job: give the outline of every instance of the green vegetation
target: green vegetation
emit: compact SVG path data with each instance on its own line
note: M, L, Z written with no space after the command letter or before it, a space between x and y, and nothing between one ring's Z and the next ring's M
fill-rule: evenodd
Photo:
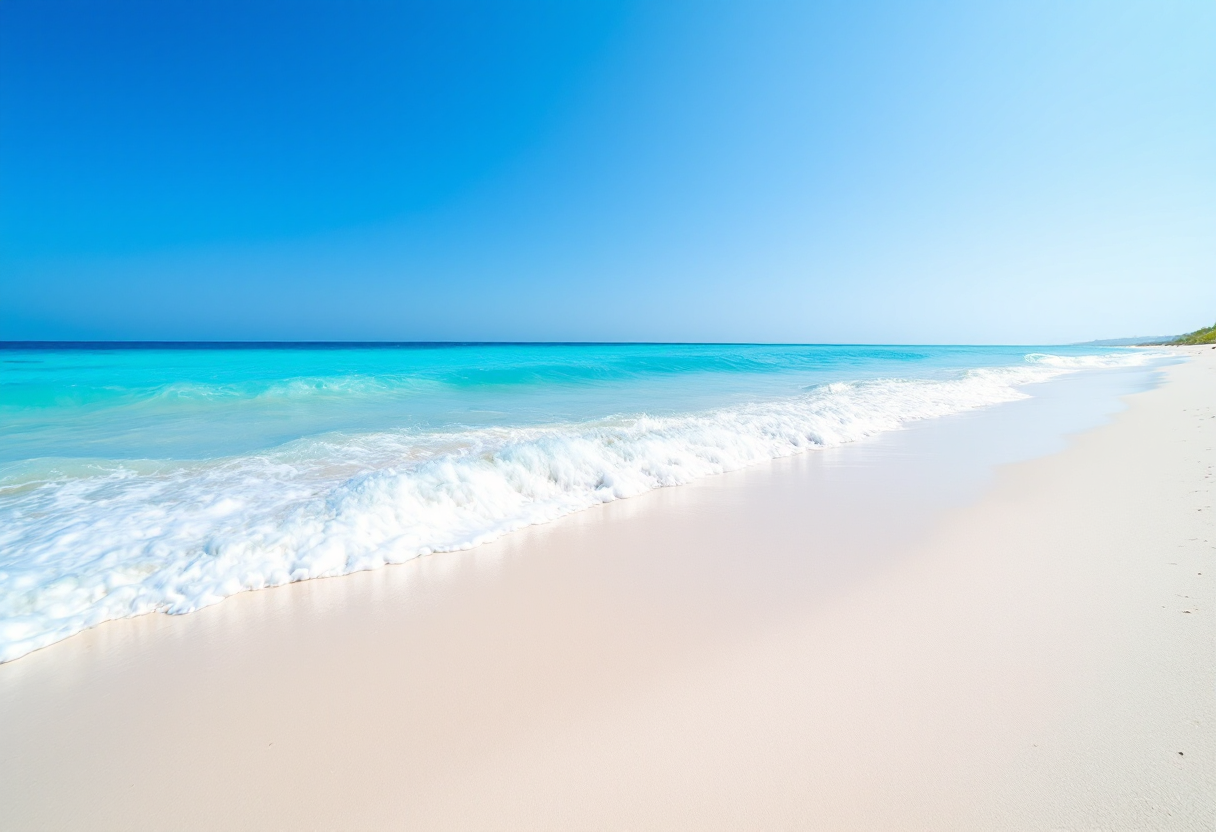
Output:
M1216 325L1200 329L1182 336L1169 343L1180 345L1216 344Z

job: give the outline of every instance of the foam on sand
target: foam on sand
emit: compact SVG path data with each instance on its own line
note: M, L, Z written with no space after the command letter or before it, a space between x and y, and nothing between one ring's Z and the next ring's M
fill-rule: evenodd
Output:
M0 487L0 661L8 661L107 620L150 612L188 613L242 591L365 570L431 553L467 549L523 526L545 522L598 504L817 448L836 446L926 419L1027 397L1021 387L1085 368L1144 364L1159 354L1139 352L1102 356L1030 355L1022 366L970 370L949 381L893 379L827 384L790 398L677 416L636 416L542 427L485 429L438 433L386 432L302 440L268 452L200 462L121 462L61 464L39 475L28 473Z

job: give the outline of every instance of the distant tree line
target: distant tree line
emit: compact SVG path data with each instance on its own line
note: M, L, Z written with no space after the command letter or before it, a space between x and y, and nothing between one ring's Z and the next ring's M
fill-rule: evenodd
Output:
M1181 336L1169 343L1180 345L1188 345L1211 344L1216 343L1216 324Z

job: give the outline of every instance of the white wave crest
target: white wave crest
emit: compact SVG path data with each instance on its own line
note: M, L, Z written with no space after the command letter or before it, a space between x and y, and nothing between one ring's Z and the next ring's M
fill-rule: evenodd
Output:
M1124 353L1096 365L1035 354L1023 366L974 370L952 381L885 380L827 385L795 398L682 416L621 418L592 423L424 435L386 433L297 443L272 452L200 463L113 464L107 469L12 487L0 495L0 661L8 661L100 622L155 611L185 614L242 591L373 568L430 553L466 549L526 525L540 523L595 505L816 448L838 445L897 428L905 423L1026 397L1018 386L1043 381L1081 367L1144 363L1146 353Z
M1175 357L1169 353L1139 349L1130 349L1124 352L1090 355L1063 356L1051 354L1033 353L1026 356L1026 361L1030 363L1070 370L1143 366L1160 359Z

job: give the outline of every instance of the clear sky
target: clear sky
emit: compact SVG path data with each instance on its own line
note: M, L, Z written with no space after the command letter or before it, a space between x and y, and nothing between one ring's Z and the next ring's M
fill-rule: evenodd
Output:
M1216 2L638 2L231 2L3 0L0 4L0 338L15 339L705 340L722 341L1042 343L1181 332L1216 320Z

